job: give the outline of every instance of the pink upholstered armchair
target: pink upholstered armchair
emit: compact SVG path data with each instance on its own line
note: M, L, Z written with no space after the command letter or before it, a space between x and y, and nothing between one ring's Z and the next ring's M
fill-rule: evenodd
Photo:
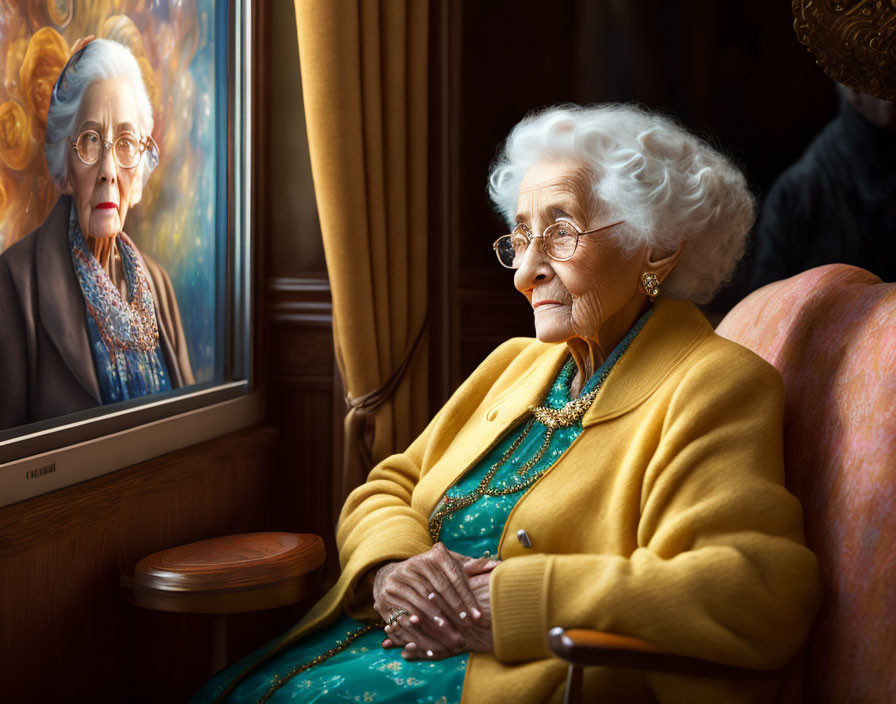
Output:
M807 542L821 560L826 586L825 600L808 644L804 701L816 704L852 702L882 704L896 701L896 427L896 284L886 284L862 269L840 264L820 267L756 291L735 307L720 324L716 332L755 351L782 372L785 389L785 463L788 488L800 498L804 507ZM566 702L581 701L581 665L604 665L712 676L751 673L663 652L643 640L593 631L553 629L548 637L553 652L571 663Z

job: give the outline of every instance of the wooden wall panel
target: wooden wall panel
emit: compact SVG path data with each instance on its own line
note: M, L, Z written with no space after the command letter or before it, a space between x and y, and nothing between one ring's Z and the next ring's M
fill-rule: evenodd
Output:
M280 431L276 452L277 463L283 470L284 484L280 487L278 513L283 530L316 533L324 539L328 555L328 574L332 576L336 569L334 530L335 519L331 506L332 478L340 459L333 449L341 443L343 405L334 391L336 382L332 327L332 309L328 281L322 277L271 277L266 284L266 315L269 345L266 372L268 380L269 420Z
M317 532L326 542L331 574L335 564L330 479L340 459L334 449L341 441L342 402L336 402L331 300L320 226L317 215L305 121L293 3L269 3L267 33L263 51L269 70L262 78L264 103L268 108L263 121L268 134L262 149L267 159L267 186L256 193L259 210L267 215L261 238L266 242L264 294L264 326L267 346L260 365L267 384L270 423L280 431L276 454L277 463L286 470L278 510L284 530Z
M158 550L214 536L277 528L274 508L284 470L272 462L276 430L257 426L53 493L0 509L0 702L185 701L209 677L209 617L147 611L127 604L119 594L119 581L141 557ZM295 609L236 617L233 621L238 638L231 651L234 658L281 632L296 619Z

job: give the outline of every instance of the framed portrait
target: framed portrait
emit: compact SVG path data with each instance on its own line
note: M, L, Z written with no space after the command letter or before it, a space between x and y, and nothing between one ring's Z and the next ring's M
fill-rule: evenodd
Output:
M251 209L252 175L252 9L249 2L202 0L1 0L0 5L0 497L0 506L79 481L248 424L257 418L258 402L253 398L251 317L253 284Z

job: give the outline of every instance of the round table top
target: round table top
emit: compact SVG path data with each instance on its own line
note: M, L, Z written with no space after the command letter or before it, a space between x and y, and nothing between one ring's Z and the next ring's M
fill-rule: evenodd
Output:
M140 560L135 568L134 581L139 587L165 592L208 592L256 589L296 579L315 571L325 563L325 549L322 539L318 535L277 532L264 532L233 535L204 540L157 552Z

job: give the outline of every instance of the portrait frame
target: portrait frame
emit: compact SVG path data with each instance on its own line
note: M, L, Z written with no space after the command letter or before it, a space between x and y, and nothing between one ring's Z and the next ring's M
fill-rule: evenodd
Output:
M253 322L257 264L255 252L252 202L255 183L253 113L258 52L256 10L248 0L212 1L214 18L204 29L214 37L215 94L214 99L216 160L215 165L215 242L224 244L216 258L215 327L215 378L157 396L152 395L0 431L0 507L66 487L260 422L263 406L256 384L254 365L255 334Z

